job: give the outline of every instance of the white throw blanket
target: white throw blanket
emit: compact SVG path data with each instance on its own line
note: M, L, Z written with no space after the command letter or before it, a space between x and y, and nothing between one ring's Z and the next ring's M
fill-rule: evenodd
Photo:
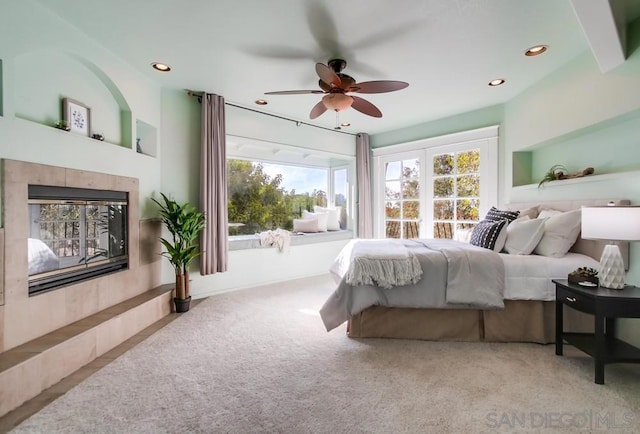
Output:
M349 267L342 272L348 284L356 286L363 285L376 285L383 288L387 288L417 283L422 275L422 270L418 259L406 248L401 240L387 240L351 240L351 249L346 250L350 252Z
M281 252L286 253L288 252L290 245L290 232L286 230L278 228L279 229L265 231L258 234L260 238L260 242L261 246L270 246L274 245L278 247Z

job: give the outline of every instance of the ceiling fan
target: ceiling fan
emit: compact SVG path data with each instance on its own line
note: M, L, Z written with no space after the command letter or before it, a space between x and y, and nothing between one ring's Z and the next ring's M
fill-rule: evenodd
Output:
M319 83L320 90L297 90L266 92L265 95L322 94L326 95L313 107L310 113L310 118L314 119L323 114L326 110L341 111L351 107L366 115L378 118L382 117L382 113L376 106L364 99L354 95L351 93L373 94L390 92L406 88L410 84L400 81L382 80L357 83L354 78L341 72L346 67L347 63L344 59L331 59L327 65L316 63L316 72L320 78Z

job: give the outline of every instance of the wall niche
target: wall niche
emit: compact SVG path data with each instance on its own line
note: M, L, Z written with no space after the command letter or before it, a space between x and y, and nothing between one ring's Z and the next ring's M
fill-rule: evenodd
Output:
M579 172L588 167L593 167L595 171L593 176L618 174L640 170L640 147L638 141L640 134L640 109L603 122L512 153L512 187L538 184L548 170L555 165L563 165L569 173Z

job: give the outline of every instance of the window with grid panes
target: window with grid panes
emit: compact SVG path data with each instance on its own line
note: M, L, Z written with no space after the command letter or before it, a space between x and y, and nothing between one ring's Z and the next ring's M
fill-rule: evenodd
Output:
M479 220L480 194L480 149L470 149L465 151L434 154L431 159L433 170L432 182L433 212L433 238L454 238L457 231L472 229Z
M420 208L420 160L416 158L394 161L386 162L384 170L385 178L384 192L385 200L384 226L386 238L419 238Z

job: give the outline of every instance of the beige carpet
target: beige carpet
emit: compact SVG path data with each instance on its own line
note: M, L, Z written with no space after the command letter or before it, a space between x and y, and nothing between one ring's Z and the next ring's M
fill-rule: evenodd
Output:
M567 351L568 357L555 357L553 345L430 342L379 339L355 340L346 337L344 327L327 334L316 312L335 286L327 275L283 285L274 285L211 297L74 388L12 431L16 433L425 433L532 432L640 432L640 365L611 365L606 368L605 386L593 384L593 361L574 350Z

